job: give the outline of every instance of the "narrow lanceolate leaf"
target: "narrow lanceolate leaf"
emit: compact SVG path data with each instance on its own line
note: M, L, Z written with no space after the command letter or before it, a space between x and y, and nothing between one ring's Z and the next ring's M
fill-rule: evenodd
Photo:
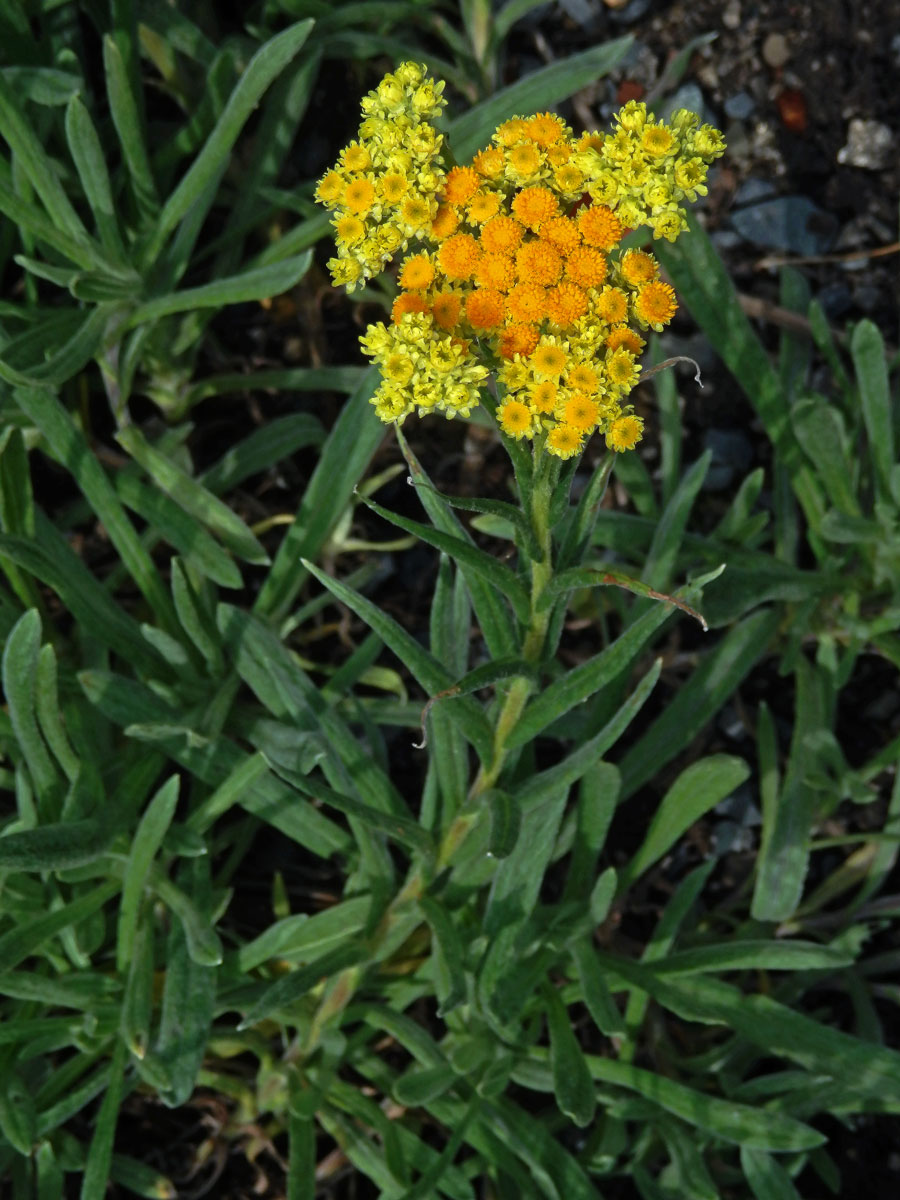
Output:
M56 871L83 865L100 857L112 840L116 830L109 820L84 819L86 820L46 824L33 829L10 833L0 839L0 868L15 871Z
M135 425L120 430L116 438L124 448L148 473L165 492L188 512L215 532L233 552L252 563L268 563L269 559L263 547L243 521L225 504L179 468L162 453L148 443Z
M303 564L328 590L360 616L382 639L385 643L408 667L423 688L436 700L443 694L452 697L455 682L443 666L406 631L380 608L340 581L329 576L311 563L304 560ZM492 752L492 737L490 727L479 705L467 695L446 700L446 710L475 748L482 760L487 762Z
M433 494L452 508L483 514L488 514L507 522L511 525L532 559L541 561L543 556L534 531L526 516L521 509L507 502L485 498L454 496L440 492L423 483L418 483L419 488L429 487Z
M597 1028L608 1037L620 1036L626 1033L626 1025L622 1014L615 1004L604 973L597 960L591 943L586 939L580 939L573 944L571 952L577 972L583 1000Z
M118 969L123 972L131 958L141 899L151 865L174 815L179 793L179 776L172 776L155 794L139 822L132 843L123 879L123 887L119 913L116 956Z
M521 829L521 810L518 802L506 792L495 788L489 790L481 799L490 812L490 830L488 846L488 854L497 859L505 858L514 852Z
M882 336L875 323L867 319L856 324L851 341L851 347L868 441L868 449L874 465L879 494L886 500L890 495L890 478L895 466L894 428L889 387L886 350Z
M367 499L368 506L382 517L445 553L450 557L481 575L489 585L494 587L504 595L510 603L517 618L524 624L528 622L530 610L529 596L523 583L513 571L489 554L461 538L394 513Z
M726 755L713 755L688 766L666 793L650 824L640 847L629 863L619 874L619 886L622 892L626 891L635 879L666 854L688 828L704 814L732 793L750 775L750 767L741 759Z
M464 964L464 946L451 914L436 900L430 897L421 897L418 902L424 916L431 930L435 988L440 1007L439 1014L443 1017L466 1000L466 990Z
M0 1131L8 1143L26 1157L31 1155L37 1138L36 1131L36 1117L33 1093L17 1070L10 1070L6 1064L0 1078Z
M279 295L293 288L307 274L313 252L307 251L299 255L272 265L249 270L237 275L215 280L207 284L156 297L138 306L129 317L127 328L133 328L175 313L211 307L220 308L233 304L263 299Z
M671 613L662 605L654 605L602 652L564 673L530 701L523 715L516 724L513 745L526 744L554 721L564 716L574 708L617 678L632 665L641 650Z
M852 964L853 956L837 948L802 941L747 939L679 951L654 961L654 970L665 975L683 975L701 973L717 973L728 970L837 970Z
M67 142L78 172L80 181L92 211L100 240L106 250L116 259L124 258L125 253L121 238L112 197L112 191L102 144L89 112L78 95L74 95L67 106L65 123Z
M600 566L590 566L570 568L559 573L545 588L539 601L539 608L544 609L550 607L555 597L577 588L587 588L604 585L610 585L620 587L642 597L664 602L676 606L695 618L706 631L707 623L699 612L677 597L656 591L647 584L631 577L611 566L604 564Z
M170 234L220 171L241 131L266 89L296 55L311 32L314 22L308 19L290 26L261 46L247 65L214 128L194 162L162 208L147 253L148 262L155 259Z
M117 1040L113 1051L109 1082L101 1105L94 1122L94 1130L82 1180L81 1194L82 1200L91 1200L104 1194L109 1180L116 1126L124 1091L124 1075L127 1053L124 1043Z
M553 1076L553 1087L559 1109L579 1127L586 1127L593 1118L596 1106L594 1084L584 1056L572 1031L569 1016L556 988L549 984L543 989L550 1039L550 1057Z
M41 619L37 609L31 609L20 618L8 635L2 657L2 674L3 690L9 709L9 715L19 748L27 763L32 784L39 800L43 799L47 807L52 806L62 786L62 779L52 760L39 730L35 712L35 683L41 640Z
M75 926L95 913L119 890L119 882L108 881L60 908L23 921L15 928L0 937L0 973L10 970L41 947L44 943L66 928Z

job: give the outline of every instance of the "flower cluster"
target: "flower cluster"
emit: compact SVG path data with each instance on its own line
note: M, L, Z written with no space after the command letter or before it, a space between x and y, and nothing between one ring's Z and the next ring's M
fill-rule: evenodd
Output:
M444 84L430 79L417 63L403 63L395 73L387 75L362 101L363 119L357 139L343 150L336 165L321 179L315 198L336 214L333 220L338 257L328 262L335 284L344 284L351 290L377 273L414 238L426 237L437 209L437 196L446 179L440 156L443 140L433 124L446 103L442 95Z
M414 229L379 198L385 184L369 180L370 207L354 214L349 206L360 180L350 176L345 151L339 168L324 178L317 193L324 202L345 205L335 223L340 257L330 263L336 282L355 282L379 269L388 243L416 237L419 244L401 263L391 325L372 326L361 343L380 366L383 381L373 401L382 421L399 421L415 409L465 415L479 402L479 387L491 372L503 388L496 419L508 437L541 439L551 453L565 459L581 451L589 435L599 430L613 450L631 449L642 436L642 423L625 401L638 379L644 330L662 330L676 312L675 295L651 253L619 245L630 228L648 224L656 237L674 238L686 224L680 202L704 193L707 165L725 149L719 133L682 110L667 124L656 121L643 104L628 102L613 133L576 136L560 117L547 113L505 121L471 163L442 171L433 157L400 159L410 133L437 156L441 135L429 141L408 111L423 88L434 103L418 111L435 114L441 90L414 64L405 64L366 99L370 108L386 104L381 91L389 84L390 101L401 107L408 125L364 122L359 135L373 165L397 175L408 162L407 193L430 203L428 220ZM351 239L345 236L351 216L365 229Z

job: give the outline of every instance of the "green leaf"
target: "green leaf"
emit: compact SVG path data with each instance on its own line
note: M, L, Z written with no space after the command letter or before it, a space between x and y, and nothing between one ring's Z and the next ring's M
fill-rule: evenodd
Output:
M591 942L586 939L579 939L572 944L571 951L577 972L583 1000L597 1028L608 1037L619 1037L626 1033L626 1025L622 1015L614 1003L606 978L594 953Z
M578 1126L584 1129L593 1119L596 1107L594 1084L584 1056L572 1031L568 1013L556 988L548 984L543 990L546 1008L550 1042L549 1053L553 1076L554 1093L560 1110Z
M712 452L707 450L687 471L678 484L671 499L665 507L654 532L645 567L641 579L657 591L669 585L690 515L695 501L705 480L712 457Z
M508 743L510 747L528 743L554 721L566 715L575 707L621 676L634 663L642 649L671 613L669 609L656 605L632 624L603 651L562 674L529 702L524 713L517 722Z
M568 57L534 72L512 85L497 92L450 123L449 139L456 161L465 162L488 141L499 124L514 116L550 108L614 69L631 47L634 38L627 36Z
M101 243L114 260L124 260L125 252L120 233L102 144L89 112L78 95L73 95L67 106L65 124L67 141L86 197L90 206Z
M623 799L631 795L683 749L721 708L725 701L766 652L769 642L781 618L778 609L754 613L732 629L715 648L706 655L690 678L649 729L625 755L619 765L623 780Z
M838 948L800 941L748 939L731 941L720 945L706 945L676 952L654 960L654 970L661 974L674 975L701 973L718 973L731 970L754 970L759 971L782 970L799 971L822 970L833 971L853 964L853 956Z
M123 56L114 34L107 34L103 40L103 61L110 113L118 138L136 206L143 223L153 217L159 209L159 198L148 155L146 131Z
M27 1157L32 1154L36 1140L36 1118L33 1093L17 1070L11 1069L7 1061L0 1075L0 1131L8 1142L21 1154Z
M550 862L556 837L567 799L567 789L559 787L542 803L535 803L522 813L521 833L511 854L499 862L492 884L483 921L483 928L488 937L493 937L509 925L519 923L530 915L537 901L543 879Z
M116 831L109 820L86 819L41 825L37 828L10 833L0 838L0 867L8 870L33 872L62 870L83 865L99 858L110 844Z
M801 1200L800 1194L796 1190L786 1169L769 1154L762 1150L742 1146L740 1160L744 1175L756 1200Z
M822 398L812 396L798 401L791 410L792 425L800 445L812 463L832 502L839 510L850 515L859 515L859 507L852 487L853 473L846 449L847 438L839 411Z
M365 500L368 507L385 519L445 553L460 565L464 565L481 576L489 586L502 593L508 600L518 620L524 624L528 622L530 614L530 600L525 586L514 572L491 555L464 539L394 513L371 500Z
M654 816L639 848L626 867L619 870L619 890L623 894L639 876L665 855L685 832L702 816L731 794L750 774L750 769L744 760L729 755L720 754L710 756L688 766L666 792Z
M515 849L521 830L521 812L518 803L507 793L494 787L481 797L482 803L488 808L490 815L490 832L488 846L488 854L497 859L507 858Z
M82 434L61 404L47 391L36 389L19 389L14 397L18 405L42 432L54 456L68 469L110 538L129 572L164 627L174 634L177 627L169 598L156 567L137 535L105 474Z
M409 669L417 680L430 696L435 697L442 692L452 692L455 682L437 660L431 655L405 630L381 609L342 582L329 576L311 563L304 560L304 566L331 592L366 622ZM467 695L445 700L447 712L475 748L483 762L489 760L492 752L492 740L490 728L480 706Z
M41 619L37 609L31 609L17 621L7 638L2 657L2 682L13 730L29 771L30 777L42 811L51 813L61 797L62 779L47 749L39 730L35 712L35 684L41 637Z
M200 483L216 495L226 493L252 475L265 471L307 445L320 446L325 437L325 432L318 418L306 413L296 413L268 421L236 445L229 448L218 462L200 477ZM304 372L292 372L309 376L322 375L326 377L319 383L311 385L313 390L327 387L331 381L335 389L351 391L358 385L360 376L365 373L362 368L345 368L349 377L345 382L345 388L338 388L338 380L330 380L329 371L339 374L340 368L323 368L320 373L312 369ZM268 386L291 388L290 384L279 383L261 384L257 377L245 375L235 377L242 381L234 390L253 389Z
M302 997L317 987L320 982L342 971L362 963L368 956L367 948L358 938L350 945L349 934L344 942L321 956L307 966L300 967L268 987L258 1001L251 1006L240 1024L239 1029L250 1028L266 1018L285 1019L283 1014L287 1014Z
M124 872L117 931L116 956L119 971L124 972L132 956L134 939L139 917L141 901L152 863L173 817L178 800L180 778L174 774L155 793L139 822L132 841L127 864Z
M293 24L269 40L256 51L234 89L221 115L200 152L163 207L145 254L146 261L151 262L158 256L167 238L221 170L242 129L268 87L300 50L312 30L314 21L308 20Z
M147 472L158 486L188 513L213 530L234 553L252 563L267 564L269 560L265 550L243 521L226 505L178 467L160 451L150 445L135 425L119 429L116 437L120 444Z
M673 605L695 618L706 631L707 624L702 615L677 596L661 593L642 581L634 579L611 565L603 564L599 566L590 565L571 568L561 571L547 584L539 600L539 608L545 610L551 606L553 597L564 594L577 588L587 588L610 585L620 587L641 597Z
M418 904L431 930L434 980L435 989L439 1004L439 1016L444 1017L466 999L464 960L464 948L461 937L453 921L452 915L436 900L427 896L419 897Z
M871 320L865 319L857 324L852 333L850 346L855 368L869 450L874 466L879 495L886 501L891 497L891 474L895 466L894 433L894 420L889 385L886 350L880 330Z
M237 962L242 973L247 974L271 959L285 959L295 963L311 962L327 953L364 929L371 911L371 899L367 896L353 896L311 916L304 913L294 914L275 922L256 938L240 947L237 954Z
M82 1200L91 1200L105 1193L110 1172L117 1119L124 1095L124 1074L127 1052L124 1043L117 1041L113 1050L109 1080L103 1099L93 1125L94 1130L82 1180L81 1193Z
M131 329L175 313L192 311L204 308L222 308L228 305L274 297L289 291L307 274L313 253L307 251L272 265L247 270L237 275L214 280L204 285L186 289L145 301L132 311L125 327Z
M117 881L106 881L91 891L54 910L20 922L17 926L0 937L0 974L13 969L17 964L38 951L44 943L65 929L75 927L101 909L106 902L120 889Z

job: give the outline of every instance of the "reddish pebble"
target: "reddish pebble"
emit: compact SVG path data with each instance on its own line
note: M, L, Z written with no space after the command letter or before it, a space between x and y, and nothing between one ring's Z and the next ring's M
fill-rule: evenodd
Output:
M807 126L807 104L803 93L796 89L785 89L776 97L776 103L782 123L790 131L796 133L803 133Z
M618 104L623 105L631 100L639 100L645 95L645 89L640 83L630 80L624 80L619 86L617 91L616 98Z

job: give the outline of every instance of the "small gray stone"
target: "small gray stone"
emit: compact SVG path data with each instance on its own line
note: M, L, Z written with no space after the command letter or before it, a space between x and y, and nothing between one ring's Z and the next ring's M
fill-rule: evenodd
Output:
M827 252L833 243L838 227L837 219L803 196L786 196L758 203L732 213L731 220L734 227L745 239L760 247L785 251L801 255L812 255Z
M774 69L782 68L791 57L791 52L786 38L781 33L770 33L764 40L761 53L763 59L768 66Z
M757 203L765 199L773 197L775 193L775 188L771 183L765 180L751 177L741 184L735 193L734 202L735 207L739 207L753 203Z
M838 151L837 158L839 163L869 170L880 170L889 166L894 158L894 134L888 126L876 121L854 118L849 123L846 144Z
M728 0L722 14L722 22L724 27L731 30L737 29L740 25L741 21L741 8L739 0Z
M756 102L746 91L742 91L726 99L724 103L724 109L727 116L732 119L739 120L745 120L751 116L756 107Z

